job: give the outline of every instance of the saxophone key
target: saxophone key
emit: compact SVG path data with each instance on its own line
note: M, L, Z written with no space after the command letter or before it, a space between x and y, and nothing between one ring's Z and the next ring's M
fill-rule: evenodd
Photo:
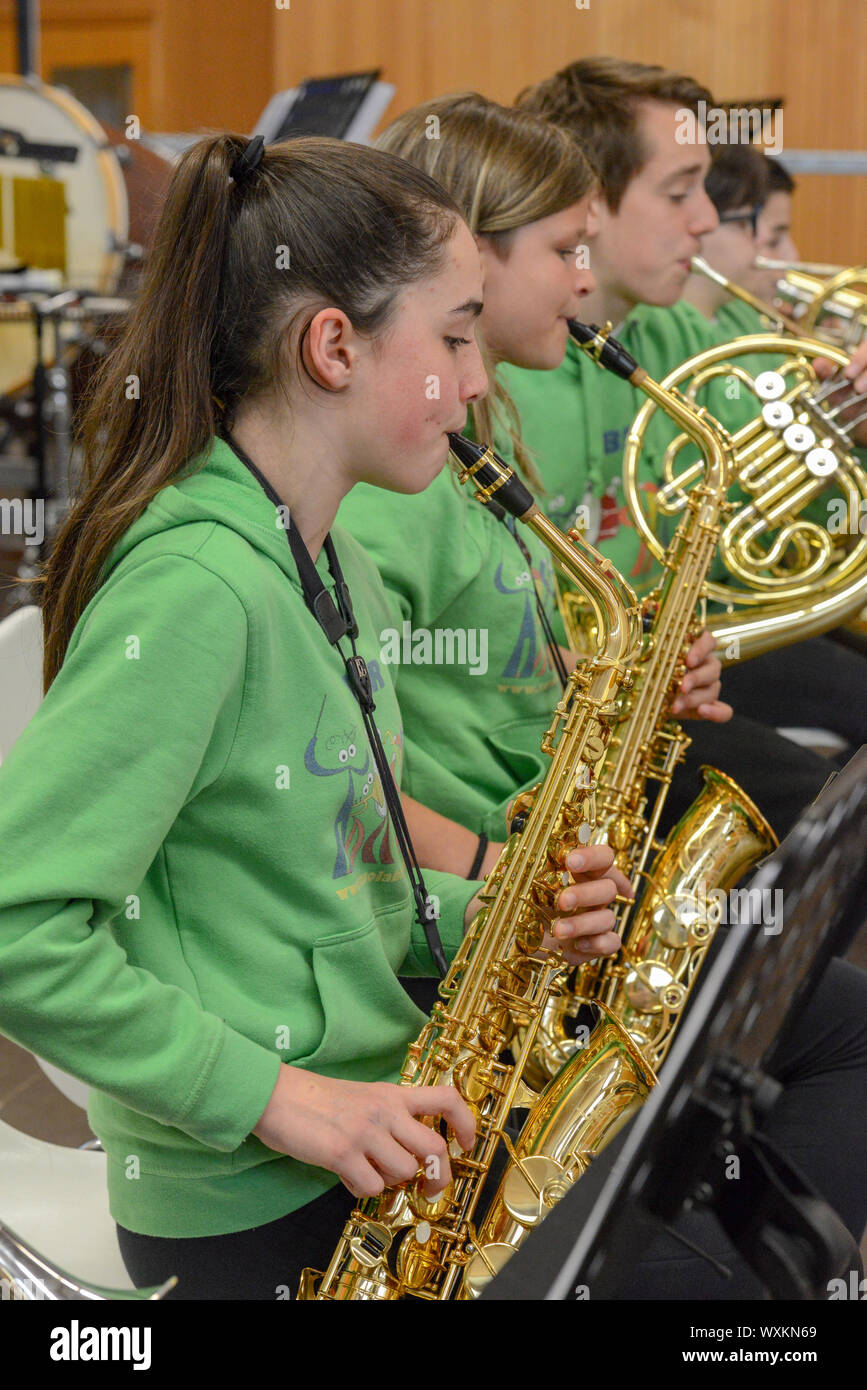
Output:
M407 1233L402 1242L397 1253L396 1268L398 1276L409 1289L416 1290L423 1289L437 1275L441 1265L441 1251L442 1243L438 1236L433 1236L430 1224L426 1221L420 1221L413 1231Z
M641 1014L658 1013L663 1009L674 1010L679 1009L685 1000L686 991L673 977L668 967L658 961L648 960L633 965L626 975L624 986L629 1004Z
M490 1064L487 1058L479 1057L470 1057L458 1064L453 1071L453 1083L478 1118L477 1104L489 1094L495 1083Z
M592 765L598 762L602 757L607 744L607 739L601 731L597 734L592 734L586 739L583 749L583 759L585 763Z
M367 1268L373 1268L383 1262L392 1243L392 1234L384 1224L366 1220L349 1238L349 1247L356 1261Z
M408 1194L411 1208L420 1221L417 1225L437 1221L448 1212L454 1200L454 1179L450 1180L444 1189L433 1198L425 1196L423 1189L427 1176L423 1168L413 1181Z
M512 1246L503 1242L493 1242L475 1248L465 1268L464 1279L460 1295L462 1299L476 1299L494 1276L498 1274L515 1252Z
M524 1227L529 1228L536 1226L563 1195L570 1185L566 1172L556 1160L542 1155L532 1155L521 1159L508 1171L503 1187L503 1203L510 1216Z
M544 932L543 926L538 920L538 904L530 894L522 894L517 898L516 905L521 907L522 913L522 919L516 924L514 942L516 949L528 955L532 955L538 950L542 943Z

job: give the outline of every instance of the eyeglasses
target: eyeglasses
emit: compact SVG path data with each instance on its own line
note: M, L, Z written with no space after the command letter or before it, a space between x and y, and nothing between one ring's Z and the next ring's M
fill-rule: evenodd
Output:
M757 234L757 222L763 206L760 204L753 206L751 210L747 212L729 212L720 214L718 219L720 224L733 223L749 223L753 237Z

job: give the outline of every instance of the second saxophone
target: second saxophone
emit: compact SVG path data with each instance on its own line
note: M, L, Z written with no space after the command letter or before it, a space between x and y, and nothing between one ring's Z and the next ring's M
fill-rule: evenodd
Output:
M473 1297L515 1251L508 1241L481 1240L475 1224L484 1218L483 1194L498 1154L515 1154L509 1128L510 1112L529 1103L522 1076L533 1050L543 1011L568 974L560 951L541 950L545 929L557 915L555 901L567 880L566 855L594 836L596 782L611 740L619 692L630 684L632 666L641 648L641 626L635 595L615 569L574 532L567 537L542 515L525 486L490 451L451 435L452 449L484 499L491 497L535 531L591 602L596 616L597 649L589 661L572 673L541 745L552 761L543 782L523 796L507 843L485 884L484 906L472 923L440 989L441 998L417 1040L409 1048L399 1084L410 1086L453 1084L474 1113L477 1127L473 1150L466 1154L448 1134L452 1181L433 1202L423 1194L426 1173L360 1203L352 1213L326 1272L304 1272L299 1298L336 1301L416 1298L437 1301ZM600 1099L610 1090L612 1104L600 1104L592 1117L593 1143L601 1146L643 1100L655 1079L623 1027L611 1018L597 1047L596 1072ZM518 1163L523 1185L544 1212L565 1191L557 1165L537 1182L536 1163ZM571 1081L581 1087L589 1059L582 1055L558 1080L566 1109Z

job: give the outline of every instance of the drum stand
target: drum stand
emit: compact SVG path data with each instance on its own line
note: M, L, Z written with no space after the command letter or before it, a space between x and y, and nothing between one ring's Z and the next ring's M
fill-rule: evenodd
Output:
M97 349L96 331L81 333L73 343L62 332L70 322L112 317L127 312L130 302L67 289L37 301L25 296L0 305L0 319L31 319L34 328L36 361L33 374L31 400L19 404L7 429L5 439L32 428L32 444L24 457L5 454L0 464L6 464L4 484L13 485L14 474L20 472L19 486L31 495L35 507L40 509L40 542L26 545L15 575L20 581L37 577L57 529L69 507L73 466L72 407L73 391L68 355L70 347ZM23 584L8 595L14 608L20 598L29 602L29 585Z

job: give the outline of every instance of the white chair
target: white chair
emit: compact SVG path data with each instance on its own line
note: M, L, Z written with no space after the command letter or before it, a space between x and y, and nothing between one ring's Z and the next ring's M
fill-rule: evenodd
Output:
M112 1290L130 1290L134 1287L121 1258L115 1225L108 1208L105 1153L60 1146L21 1133L0 1120L0 1220L29 1246L50 1263L81 1282Z
M846 748L846 741L840 736L829 730L817 728L787 727L781 727L776 730L779 734L800 746L808 748L827 756L831 756L842 751Z
M0 623L0 763L8 755L12 747L37 710L42 698L42 630L40 609L33 604L15 611Z
M89 1087L77 1078L71 1076L33 1053L38 1064L44 1073L56 1088L71 1102L86 1112L88 1101Z
M34 604L16 610L0 623L0 763L5 758L36 712L42 699L42 626L40 609ZM36 1056L37 1062L55 1086L72 1102L86 1110L89 1087Z

